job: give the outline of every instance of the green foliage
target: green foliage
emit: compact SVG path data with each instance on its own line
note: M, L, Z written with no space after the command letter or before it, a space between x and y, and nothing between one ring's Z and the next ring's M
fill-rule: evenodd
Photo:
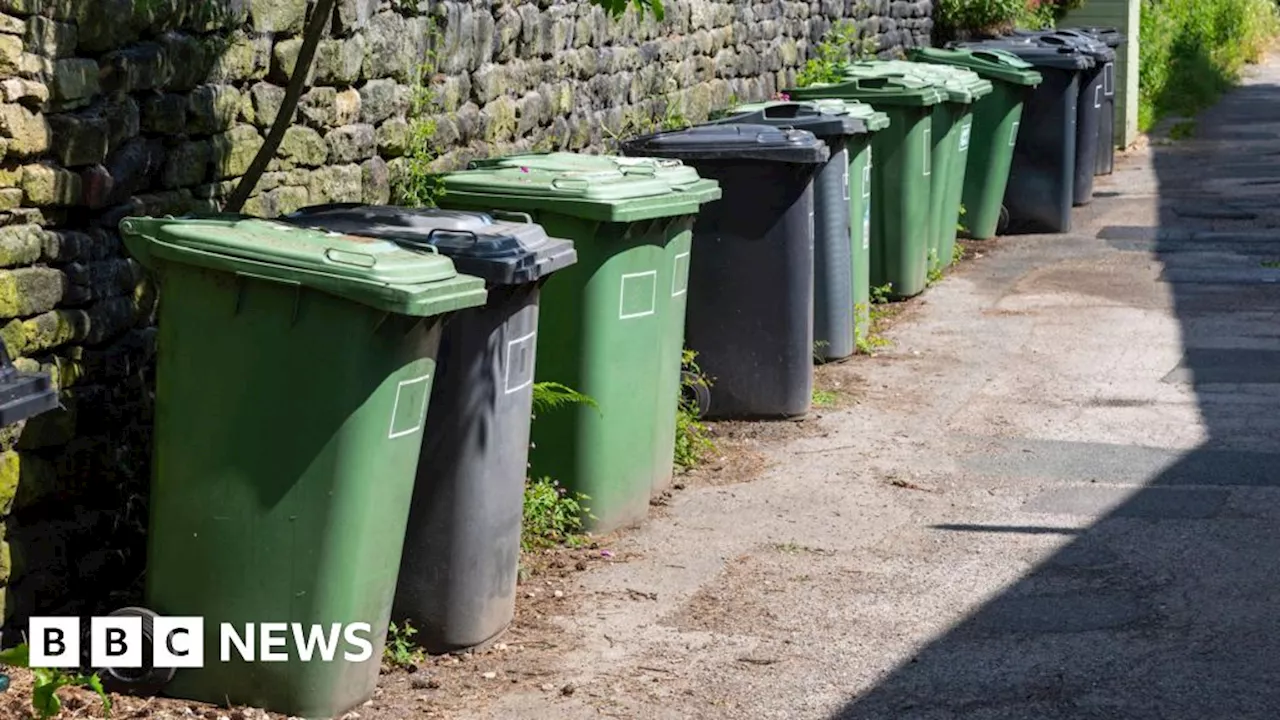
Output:
M1216 102L1223 92L1237 82L1244 65L1258 60L1278 28L1276 7L1271 0L1142 0L1139 36L1139 129L1150 130L1161 118L1170 115L1190 116Z
M686 388L706 387L710 386L696 362L696 352L685 349L682 354L682 383L680 399L677 411L674 462L679 468L690 469L697 466L716 447L705 424L699 420L700 411L696 402L688 397L695 393L685 393Z
M660 21L664 18L664 8L661 0L591 0L592 3L605 9L610 15L619 16L623 14L629 6L635 8L638 14L642 16L647 12L652 12L656 19Z
M830 408L836 405L839 397L837 393L827 390L814 389L812 395L812 403L815 407L822 408Z
M952 265L958 263L964 259L966 251L965 246L958 242L956 242L952 250Z
M1262 267L1270 269L1280 269L1280 260L1266 260L1259 263Z
M870 296L871 304L870 309L861 304L855 306L856 316L861 318L865 312L869 317L869 326L864 334L856 341L856 349L859 354L874 355L876 350L890 345L890 341L879 333L881 323L888 317L887 305L890 301L892 290L891 282L880 286L874 286L870 288Z
M1003 33L1013 28L1016 21L1025 10L1025 0L940 0L935 6L934 20L940 34L948 38L953 38L968 34L986 35Z
M521 546L525 552L561 544L578 545L582 540L582 517L589 517L590 509L583 504L589 497L579 493L570 493L556 481L545 477L537 480L531 479L526 482L524 494Z
M400 624L393 622L389 624L387 637L384 649L384 661L394 667L406 668L416 664L422 659L423 653L412 638L418 631L407 620Z
M842 78L845 64L852 60L874 55L877 48L875 39L871 37L862 38L855 23L845 20L835 24L815 47L813 56L808 59L796 78L796 84L801 87L817 84L839 82Z
M930 249L928 256L928 268L926 286L932 286L941 280L943 276L943 271L936 249Z
M413 207L434 207L437 199L443 192L442 182L435 170L434 164L441 154L436 138L438 124L435 118L443 109L432 83L438 64L433 49L418 67L411 91L408 120L409 126L405 146L404 171L398 178L394 189L397 202L402 205ZM437 28L433 25L428 28L429 46L436 47L440 44L440 34Z
M583 404L599 410L599 406L595 399L560 383L554 382L538 382L532 386L532 408L535 415L544 412L575 404Z
M1194 136L1198 126L1196 120L1188 120L1175 123L1170 129L1170 137L1175 140L1187 139Z
M32 668L33 680L32 707L40 718L53 718L61 712L61 701L56 692L63 687L72 686L87 688L95 692L100 698L104 714L110 715L112 704L98 675L71 674L62 669L50 668ZM12 667L29 668L29 647L24 643L0 653L0 664Z

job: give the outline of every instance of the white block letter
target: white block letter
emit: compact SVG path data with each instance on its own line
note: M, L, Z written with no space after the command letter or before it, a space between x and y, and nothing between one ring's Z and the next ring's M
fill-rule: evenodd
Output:
M287 652L278 652L273 649L287 647L287 639L288 625L284 623L261 623L260 628L259 645L261 649L260 658L261 662L287 662L289 657Z
M372 634L372 629L370 623L352 623L346 627L344 635L347 644L361 649L357 654L350 651L344 652L344 659L348 662L363 662L369 660L373 654L373 645L367 637L362 637L356 633L363 633L367 636Z
M153 666L159 668L196 668L203 667L204 650L203 620L199 617L156 617L153 623Z
M80 626L79 619L75 617L32 617L29 621L28 631L29 647L29 665L33 668L76 668L81 665L80 646Z
M111 616L91 618L91 662L94 667L103 668L137 668L142 666L142 649L143 643L142 618L137 616Z
M231 662L231 646L234 644L243 661L254 662L254 623L246 623L243 638L238 634L234 626L228 623L223 623L220 628L220 662Z

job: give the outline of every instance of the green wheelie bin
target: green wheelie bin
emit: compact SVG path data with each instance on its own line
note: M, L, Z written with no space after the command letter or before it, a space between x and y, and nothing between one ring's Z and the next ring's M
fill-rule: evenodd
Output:
M1002 224L1003 200L1007 185L1025 99L1041 81L1041 75L1033 66L1014 55L1000 50L917 48L910 50L911 59L921 62L960 67L971 70L992 83L993 92L975 103L973 109L973 126L963 189L962 201L966 211L962 223L969 236L976 239L994 238Z
M930 239L930 207L932 164L931 109L943 101L944 95L932 84L908 77L866 77L833 84L820 84L785 90L786 95L795 100L838 99L865 103L888 116L889 124L871 136L870 171L871 189L869 286L889 286L889 296L910 297L924 291L927 282Z
M815 296L814 319L815 355L828 359L840 359L853 353L869 332L870 289L869 278L871 209L871 135L889 126L888 116L863 103L832 98L800 102L772 101L739 105L724 112L725 117L735 117L737 122L780 125L797 121L794 127L811 131L825 140L814 127L803 122L807 114L846 116L857 122L858 131L843 136L843 157L836 147L832 149L832 162L844 161L841 172L828 180L822 171L815 181L815 213L829 224L831 212L823 207L835 200L847 206L847 216L841 211L838 247L835 233L815 220Z
M178 671L162 690L173 696L217 704L251 705L294 716L331 718L369 699L377 679L395 590L443 321L453 312L485 303L484 281L457 273L450 259L424 248L311 230L256 219L125 219L120 225L130 254L156 274L160 288L154 450L145 610L135 614L203 618L205 665ZM249 658L233 649L230 662L218 661L222 624L249 638ZM332 637L337 652L305 658L294 628L306 636ZM266 662L268 652L283 656L282 662ZM366 640L368 648L351 641L349 633Z
M638 158L610 155L593 155L569 152L548 152L519 154L497 158L475 160L468 164L471 169L498 168L534 168L556 172L618 171L631 176L656 176L682 193L682 197L702 204L720 198L720 186L714 181L701 178L695 169L676 159L652 158ZM671 464L673 458L682 369L680 365L667 362L659 367L658 386L676 388L671 395L657 398L656 437L654 444L654 467L659 468ZM662 316L663 330L660 353L665 358L684 350L685 318L688 292L678 292L667 298ZM683 236L665 245L666 262L680 278L687 278L690 257L691 241ZM672 472L656 472L652 495L659 495L669 487L672 476Z
M933 84L945 94L945 101L934 106L932 114L933 166L934 172L931 178L931 207L930 268L936 270L951 265L960 214L962 192L971 137L972 104L992 91L992 84L970 71L949 66L900 61L863 61L846 65L847 76L858 77L882 75L912 77Z
M606 531L644 519L653 489L667 486L671 479L692 226L701 205L719 198L719 186L711 180L677 184L676 179L689 176L669 165L663 174L640 162L628 170L602 164L595 169L544 169L528 162L517 166L480 168L442 175L445 192L438 202L441 207L523 215L542 225L549 234L574 241L579 263L553 276L544 287L538 338L536 380L562 383L592 398L596 405L574 405L542 414L534 419L530 460L533 473L558 479L568 490L587 495L585 525L595 531Z

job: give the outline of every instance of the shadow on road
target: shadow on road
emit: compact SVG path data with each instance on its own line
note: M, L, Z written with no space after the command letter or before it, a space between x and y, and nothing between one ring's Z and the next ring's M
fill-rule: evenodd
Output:
M1116 446L1141 473L1118 480L1107 478L1109 459L1084 456L1079 466L1100 469L1098 482L1127 484L1128 497L1094 525L1074 533L1065 546L837 712L832 720L1073 718L1192 720L1280 718L1280 489L1280 325L1280 269L1271 269L1280 254L1280 231L1270 217L1280 209L1280 131L1280 84L1254 84L1236 91L1199 120L1200 139L1152 150L1160 191L1160 228L1135 231L1126 250L1149 249L1163 265L1183 338L1184 360L1171 381L1190 383L1207 431L1208 441L1188 453ZM1064 533L1055 527L937 526L955 532Z

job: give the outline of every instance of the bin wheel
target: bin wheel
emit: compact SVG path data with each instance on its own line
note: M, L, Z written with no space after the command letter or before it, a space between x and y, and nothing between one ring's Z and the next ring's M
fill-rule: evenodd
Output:
M173 678L176 672L174 668L153 668L152 646L154 635L154 620L159 616L152 611L141 607L127 607L109 613L108 617L140 617L142 621L143 646L142 651L142 667L132 668L95 668L101 679L106 690L126 694L146 696L158 694Z
M682 371L681 382L681 390L684 401L696 409L696 417L700 419L705 417L711 406L711 398L710 385L699 375L689 371Z
M1002 203L996 229L997 235L1004 235L1009 228L1010 222L1010 214L1006 206L1005 207Z

